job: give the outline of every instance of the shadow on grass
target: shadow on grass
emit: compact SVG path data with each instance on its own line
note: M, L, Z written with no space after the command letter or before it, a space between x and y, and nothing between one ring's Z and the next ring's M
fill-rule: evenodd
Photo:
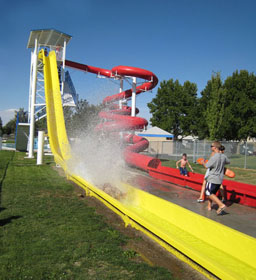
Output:
M1 219L0 222L0 226L5 226L7 224L11 223L13 219L14 220L21 218L23 216L12 216L10 217L5 219Z
M7 173L7 170L11 161L13 160L15 153L12 153L12 157L11 158L7 163L5 167L3 175L0 181L0 206L2 203L2 186ZM5 209L6 208L2 208L1 206L0 211L1 211Z

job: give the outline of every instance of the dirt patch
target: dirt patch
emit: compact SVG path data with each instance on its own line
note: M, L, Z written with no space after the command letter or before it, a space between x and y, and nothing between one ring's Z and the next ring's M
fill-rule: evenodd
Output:
M72 182L74 189L75 195L85 202L89 206L94 208L99 215L103 216L105 221L114 228L119 231L124 235L128 237L128 242L123 248L131 257L134 261L141 262L145 262L152 266L164 267L171 272L175 279L194 280L201 280L208 279L203 275L184 262L179 259L166 250L153 240L141 232L132 228L131 226L126 227L121 217L112 211L101 202L95 198L86 196L84 190ZM65 176L64 171L60 168L53 167L58 172L60 176Z

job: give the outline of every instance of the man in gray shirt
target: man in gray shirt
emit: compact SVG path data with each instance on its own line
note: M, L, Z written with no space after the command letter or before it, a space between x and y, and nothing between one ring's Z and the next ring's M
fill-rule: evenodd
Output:
M218 216L219 215L223 212L225 208L225 204L224 204L220 201L216 195L217 191L219 190L220 186L222 183L224 175L224 171L225 165L230 163L229 159L223 154L220 151L221 144L217 141L212 143L211 147L211 151L215 153L206 164L206 168L209 168L209 173L207 177L206 178L206 188L205 193L207 197L208 195L208 210L211 210L212 202L212 201L216 203L219 207L217 211Z

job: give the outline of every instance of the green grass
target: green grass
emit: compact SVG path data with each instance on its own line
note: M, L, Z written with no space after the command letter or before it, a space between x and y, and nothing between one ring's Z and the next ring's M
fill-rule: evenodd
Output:
M6 143L15 143L15 140L13 139L9 139L4 142Z
M230 166L233 167L235 167L244 168L245 164L245 156L240 154L238 155L234 155L229 158L231 162ZM256 171L256 156L252 155L254 156L246 156L246 167L248 169L255 169Z
M38 280L55 279L93 279L173 279L169 272L164 268L152 267L145 263L139 263L132 259L138 254L133 251L125 251L122 248L129 239L105 223L103 217L96 214L94 209L89 206L75 194L74 187L58 174L51 166L53 165L52 158L46 158L46 164L37 167L34 160L24 158L25 154L7 151L0 151L0 169L1 205L0 220L0 280L34 279Z
M254 169L245 169L237 167L236 168L233 164L233 160L235 159L231 159L232 166L231 164L230 168L235 172L236 176L232 179L227 177L224 177L224 179L232 180L246 183L256 185L256 170ZM195 173L205 174L206 170L202 165L197 164L190 162L191 165ZM162 160L162 165L174 168L176 168L176 161L174 160ZM188 170L189 171L190 171L189 167Z

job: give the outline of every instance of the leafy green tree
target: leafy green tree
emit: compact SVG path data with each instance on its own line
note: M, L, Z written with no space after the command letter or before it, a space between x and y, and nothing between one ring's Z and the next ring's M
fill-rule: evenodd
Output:
M250 73L246 70L242 70L239 72L235 71L231 77L229 77L225 80L224 87L227 92L225 113L224 117L227 121L224 127L226 134L226 140L245 140L249 137L256 137L256 77L254 73Z
M185 135L198 135L198 117L199 119L198 110L198 106L197 89L197 85L188 81L186 81L183 85L183 98L181 106L183 111L182 115L181 116L181 128L184 136Z
M11 120L3 127L3 134L8 134L6 135L14 134L16 126L16 120L15 118Z
M83 99L79 100L76 107L71 108L65 107L64 110L64 115L67 131L70 136L81 132L81 131L85 132L86 131L94 128L99 121L99 119L98 114L102 107L94 105L90 105L87 100Z
M28 117L27 112L24 111L24 108L21 108L17 111L15 111L15 120L16 122L18 116L19 123L27 123L28 121Z
M17 117L20 123L27 123L28 119L27 113L24 110L24 108L20 108L19 110L15 111L15 115L14 118L9 121L3 128L3 133L8 135L13 134L15 133L16 127Z
M211 80L207 84L206 89L202 92L203 100L200 102L205 102L206 107L203 115L206 124L208 129L208 133L209 139L213 140L218 139L222 139L225 133L224 128L223 130L223 125L225 121L224 116L226 99L227 91L223 88L223 84L221 78L220 73L215 73L217 74L213 74ZM207 101L205 100L207 97Z
M43 118L42 118L39 120L35 122L35 130L38 131L43 131L41 130L45 131L46 134L47 132L47 118L45 117Z
M197 100L197 88L196 84L186 81L182 86L177 79L175 82L171 78L170 80L161 82L159 87L155 98L153 98L151 102L147 104L152 114L152 118L150 119L152 126L157 126L169 132L173 133L175 140L179 135L197 134L196 115L198 103Z
M0 118L0 136L2 136L3 132L3 125L1 117Z
M75 108L73 107L66 106L64 107L63 108L64 117L65 121L66 129L67 131L71 131L72 129L72 115L74 114L75 110Z
M199 139L204 139L209 138L209 131L206 120L205 115L206 117L206 111L212 88L212 85L210 81L209 80L205 88L201 93L201 97L198 100L198 116L197 121L198 131L198 135Z

